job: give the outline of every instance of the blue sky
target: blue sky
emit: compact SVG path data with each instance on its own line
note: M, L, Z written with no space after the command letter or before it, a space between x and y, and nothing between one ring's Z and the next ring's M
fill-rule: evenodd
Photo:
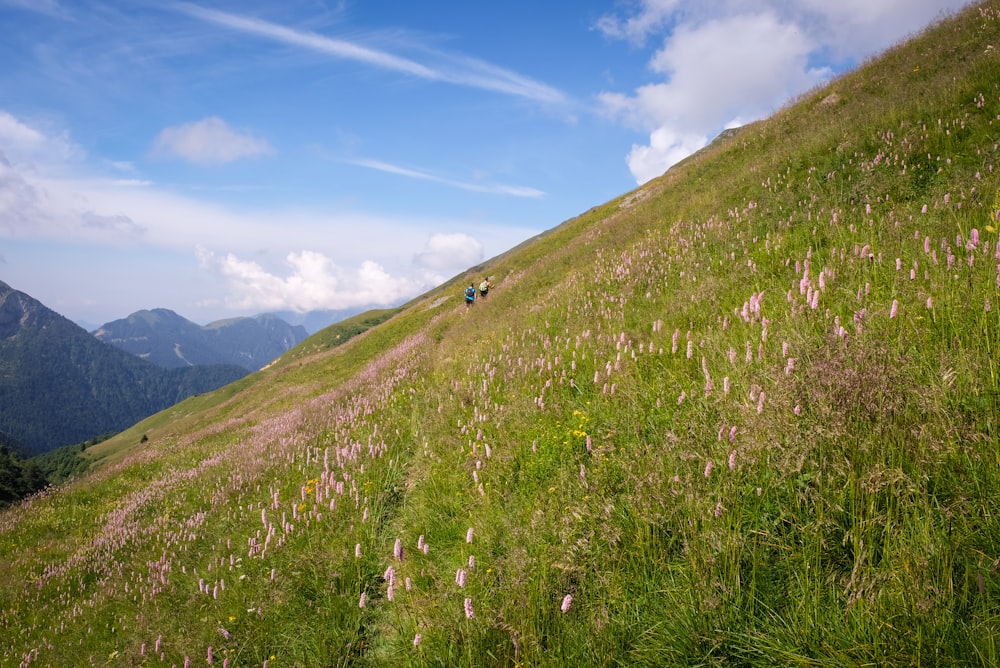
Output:
M727 128L765 117L793 98L967 4L957 0L579 0L572 2L426 2L290 0L229 2L0 0L0 269L0 279L72 319L97 325L145 308L165 307L197 322L277 310L343 309L401 303L479 262L653 178Z

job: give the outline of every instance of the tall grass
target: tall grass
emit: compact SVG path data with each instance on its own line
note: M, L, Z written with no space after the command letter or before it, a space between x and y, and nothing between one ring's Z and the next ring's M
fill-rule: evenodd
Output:
M997 348L1000 335L1000 146L1000 62L994 55L1000 5L987 1L705 151L628 196L594 209L490 264L495 290L469 310L459 302L464 275L362 335L334 348L328 338L308 341L280 363L216 394L195 398L87 451L102 458L87 478L31 499L0 516L0 664L13 665L227 665L231 666L436 665L997 665L1000 661L1000 469Z

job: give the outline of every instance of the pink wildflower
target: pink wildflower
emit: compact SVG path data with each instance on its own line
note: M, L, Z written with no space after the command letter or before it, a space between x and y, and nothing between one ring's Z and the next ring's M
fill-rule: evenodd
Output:
M464 603L464 609L466 617L470 619L474 618L474 612L472 603L471 598L465 598Z
M890 319L895 318L898 312L898 300L894 299L891 306L890 315Z
M421 643L422 639L422 635L420 633L416 633L413 640L413 645L414 647L418 647Z
M706 464L704 471L704 477L709 478L711 474L713 466L713 462L710 458Z
M572 603L573 597L571 594L567 594L563 599L560 608L563 613L567 613L569 610Z
M474 531L472 527L471 527L467 530L466 541L467 543L471 544L473 541L473 535Z

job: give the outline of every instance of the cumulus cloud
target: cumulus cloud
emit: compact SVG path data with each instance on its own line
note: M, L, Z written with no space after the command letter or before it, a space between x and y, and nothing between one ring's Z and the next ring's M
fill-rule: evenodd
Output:
M634 144L626 159L632 173L640 184L662 175L670 167L701 148L707 143L707 137L703 135L682 135L667 127L660 127L651 132L649 145Z
M484 251L483 246L478 240L464 233L435 233L428 240L425 248L414 256L414 264L437 274L462 271L482 261Z
M355 271L349 271L339 266L322 253L307 250L289 253L286 258L287 273L283 276L271 272L255 262L243 259L230 252L221 256L200 246L197 250L198 260L202 267L223 277L227 283L226 306L238 310L290 310L305 312L313 310L340 309L361 306L392 305L415 295L419 287L407 280L391 276L380 264L369 260L363 261Z
M0 109L0 148L4 151L11 162L29 162L36 161L52 165L56 165L79 160L83 157L83 151L71 141L66 133L55 133L40 129L31 123L17 118L8 112Z
M166 128L159 133L154 145L154 154L174 156L193 163L203 165L216 165L268 154L273 152L271 145L265 140L233 130L225 121L216 117L209 117L198 121Z
M604 15L595 26L610 38L657 45L647 64L653 80L630 93L607 91L598 96L605 113L627 126L649 134L648 145L635 144L625 159L639 184L655 177L683 158L707 144L720 130L769 115L795 96L832 78L836 67L850 66L897 42L945 12L963 6L967 0L846 0L840 3L806 0L790 3L777 0L722 0L710 4L688 0L641 0L627 13Z
M259 263L230 252L218 254L204 247L197 247L196 254L201 268L222 278L226 285L225 306L240 311L292 310L300 312L368 306L390 306L412 298L449 277L483 260L483 244L465 233L436 233L429 238L423 250L413 256L413 264L421 275L417 278L391 274L383 265L371 260L363 260L353 269L347 269L323 253L309 250L288 253L284 260L284 272L269 270Z

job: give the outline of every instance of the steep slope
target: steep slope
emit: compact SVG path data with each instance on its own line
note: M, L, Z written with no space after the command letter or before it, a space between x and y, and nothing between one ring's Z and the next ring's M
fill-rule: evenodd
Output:
M232 318L211 323L203 327L184 318L169 309L154 309L136 312L126 318L106 323L93 333L99 339L164 368L178 368L197 365L234 364L251 371L256 371L306 338L305 327L289 325L278 317L265 314L250 318Z
M336 349L312 338L243 385L192 399L87 452L101 459L88 479L29 501L0 517L0 625L13 630L1 656L6 665L54 663L288 665L600 665L883 666L1000 664L1000 460L998 453L1000 218L1000 65L992 45L1000 31L1000 2L989 2L961 14L704 152L626 197L596 208L489 264L496 288L471 310L460 304L462 277L406 306L395 316Z
M243 377L247 371L238 367L218 365L207 367L170 370L162 369L97 340L81 328L24 293L0 282L0 431L8 441L29 452L43 452L59 446L77 443L97 435L122 429L193 394L209 391Z

